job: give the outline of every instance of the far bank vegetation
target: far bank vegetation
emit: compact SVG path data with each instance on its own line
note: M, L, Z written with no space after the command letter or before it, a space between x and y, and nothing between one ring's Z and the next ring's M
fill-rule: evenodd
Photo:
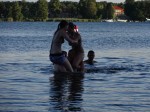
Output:
M150 18L150 1L148 0L137 1L133 0L127 0L123 3L118 3L118 4L107 2L96 2L96 0L80 0L79 2L65 1L60 2L59 0L50 0L48 3L47 0L39 0L36 2L28 2L24 0L20 1L10 2L0 2L0 21L59 21L63 19L65 19L69 21L76 21L87 22L100 21L104 19L112 19L119 18L128 19L128 21L144 21L147 19L145 18ZM113 6L118 6L124 9L124 15L118 16L119 17L114 16L114 10Z

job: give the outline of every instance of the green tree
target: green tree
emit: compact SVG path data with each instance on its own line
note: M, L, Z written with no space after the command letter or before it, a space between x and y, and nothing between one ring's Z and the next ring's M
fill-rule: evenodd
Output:
M141 15L142 14L143 16L144 14L145 18L150 18L150 7L149 9L150 5L150 1L146 0L144 1L137 1L135 4L137 8L138 9L139 9L141 14L138 14Z
M37 3L37 11L36 16L38 20L42 20L43 21L47 20L48 16L48 2L45 0L38 0Z
M30 3L29 5L28 3L29 11L29 18L32 19L36 20L37 18L36 19L37 15L37 3Z
M130 4L135 2L135 0L125 0L125 3L128 4L129 3Z
M29 18L29 9L30 11L29 6L25 0L22 0L22 13L23 15L25 20Z
M24 20L32 20L30 21L37 20L46 20L48 16L49 17L66 17L86 18L91 18L89 19L98 18L109 19L113 18L113 12L112 5L116 5L121 7L125 9L125 15L128 16L129 20L134 21L143 21L147 18L150 18L150 0L134 1L136 0L125 0L125 4L110 4L106 2L97 2L94 0L80 0L78 4L78 2L73 2L69 1L65 2L59 2L59 0L50 0L49 4L48 4L46 0L38 0L38 2L26 2L26 0L23 0L19 2L8 2L10 1L4 2L0 1L0 16L1 20L7 20L5 19L12 21L14 18L14 21L21 21L24 16ZM50 14L49 15L49 16L46 15ZM48 12L49 10L49 14Z
M141 10L137 10L137 14L138 12L137 16L137 20L142 22L143 21L147 20L146 19L144 14Z
M71 18L72 17L76 17L77 13L77 7L75 6L76 5L70 2L69 6L68 4L68 10Z
M87 18L91 18L90 19L96 18L97 10L96 4L96 0L88 0L87 3Z
M145 8L144 12L145 11L146 12L145 15L147 18L150 18L150 1L144 2L146 3Z
M79 11L83 18L91 18L91 19L96 17L97 9L96 4L96 0L80 0L79 3Z
M78 6L79 8L79 12L83 18L86 18L86 12L87 4L87 0L80 0Z
M106 7L104 8L103 15L103 19L113 19L114 17L114 9L112 3L107 3Z
M97 15L96 13L97 17L98 18L102 19L103 12L104 6L105 8L105 3L103 2L97 2Z
M3 2L0 2L0 18L3 18L4 17L4 13L3 13L5 10L5 6Z
M20 7L18 2L14 2L12 6L12 7L9 8L9 12L8 17L12 17L14 21L22 21L23 17L23 14L21 12L21 7Z
M50 0L49 5L49 6L50 17L59 17L59 13L60 14L62 10L61 9L61 5L59 0Z
M131 21L145 21L148 13L147 12L149 8L148 7L150 7L149 5L147 8L146 9L146 5L149 3L146 1L140 1L134 2L134 0L131 1L133 2L126 0L125 9L125 14L129 17Z
M132 19L132 16L134 12L135 8L134 4L134 0L126 0L125 3L124 7L125 15L129 17L129 19Z
M7 18L13 18L12 14L13 8L11 5L8 10L8 13Z
M71 17L76 18L78 17L78 3L77 2L65 1L63 2L61 2L61 8L62 10L61 17L66 17L73 18Z
M112 3L108 3L107 6L107 18L109 19L113 19L114 15L114 9Z

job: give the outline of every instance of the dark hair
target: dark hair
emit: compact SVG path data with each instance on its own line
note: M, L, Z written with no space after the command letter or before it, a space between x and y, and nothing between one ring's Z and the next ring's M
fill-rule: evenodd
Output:
M91 49L88 53L88 54L92 53L92 54L96 53L92 50Z
M59 26L58 24L59 29L63 28L68 25L68 22L64 20L62 20L59 24Z
M70 24L68 24L70 29L74 29L75 25L71 22L68 23Z
M56 32L53 34L56 34L58 30L63 28L67 26L68 24L69 23L65 20L61 20L59 24L58 25Z

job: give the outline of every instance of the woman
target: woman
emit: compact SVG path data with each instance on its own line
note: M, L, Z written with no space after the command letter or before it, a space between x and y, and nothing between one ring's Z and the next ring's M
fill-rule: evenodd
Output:
M68 59L70 62L74 70L74 71L78 71L83 72L84 70L84 65L83 61L84 57L84 50L82 46L82 42L80 34L78 33L78 29L77 29L78 27L72 23L69 23L68 32L69 35L71 39L76 40L74 41L78 41L78 44L71 44L71 43L69 44L73 47L71 48L73 49L69 50L68 55Z
M62 51L61 47L64 42L64 39L68 41L70 43L74 45L75 44L77 44L77 41L70 38L66 32L66 31L68 27L68 22L64 20L63 20L58 24L58 28L54 34L51 45L50 53L49 57L50 55L50 61L54 63L54 67L57 66L59 66L59 68L62 68L56 71L62 72L69 71L69 72L73 72L73 69L70 63L67 58Z

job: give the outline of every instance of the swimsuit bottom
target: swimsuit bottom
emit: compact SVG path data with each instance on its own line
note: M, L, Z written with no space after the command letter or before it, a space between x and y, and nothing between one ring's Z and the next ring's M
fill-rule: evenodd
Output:
M59 64L60 65L64 64L66 58L64 54L62 53L58 53L60 54L50 54L49 58L51 59L49 60L55 64Z

